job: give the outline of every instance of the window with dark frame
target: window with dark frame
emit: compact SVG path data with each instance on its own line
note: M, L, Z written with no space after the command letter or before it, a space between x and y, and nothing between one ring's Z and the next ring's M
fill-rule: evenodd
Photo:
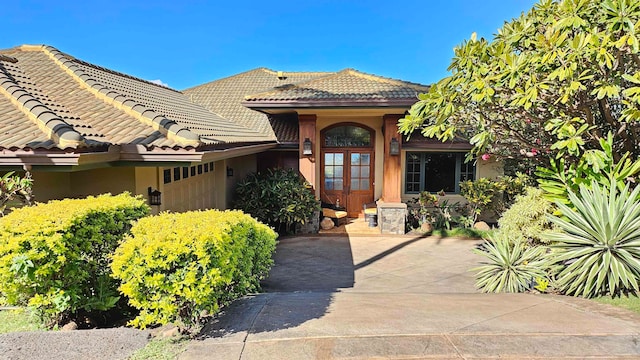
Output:
M180 169L181 168L178 167L174 168L173 177L174 181L179 181L180 179Z
M464 161L466 154L461 152L406 152L405 175L405 193L418 193L422 191L428 191L433 193L443 191L446 193L460 193L459 183L463 181L475 179L475 164L472 162L465 163Z
M198 165L197 166L197 174L199 175L203 173L203 166L204 165L200 164Z
M191 168L191 176L195 176L196 174L196 168L197 167L193 166Z
M207 164L204 164L204 172L207 173L209 172L209 163L205 163Z
M182 176L185 180L186 179L189 177L189 167L183 167L182 170Z
M163 175L164 181L163 179L164 184L172 183L171 182L171 169L164 169L163 171Z

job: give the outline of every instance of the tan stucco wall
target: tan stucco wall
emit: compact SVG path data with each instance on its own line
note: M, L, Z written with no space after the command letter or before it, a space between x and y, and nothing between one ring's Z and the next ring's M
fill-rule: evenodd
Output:
M131 167L116 167L112 168L104 168L80 171L70 173L71 197L85 197L89 195L96 195L106 193L119 194L125 191L135 191L135 168Z
M40 202L46 202L55 199L60 199L71 196L71 180L70 173L66 172L43 172L33 171L31 174L34 182L33 185L33 192L35 201Z
M257 171L257 155L254 154L225 160L224 173L226 191L225 208L231 207L234 199L235 185L236 187L237 182L245 178L249 174ZM232 177L226 177L226 167L232 168L234 173Z
M332 125L340 123L353 123L362 124L367 126L375 131L375 143L374 150L375 154L374 169L374 199L379 199L382 195L384 146L384 137L382 131L382 125L383 123L382 116L335 116L318 114L316 125L316 139L318 139L314 145L314 154L318 154L316 164L316 178L318 182L323 180L320 178L321 170L321 165L320 152L322 139L320 133L326 128ZM320 184L314 184L316 191L316 197L320 199Z

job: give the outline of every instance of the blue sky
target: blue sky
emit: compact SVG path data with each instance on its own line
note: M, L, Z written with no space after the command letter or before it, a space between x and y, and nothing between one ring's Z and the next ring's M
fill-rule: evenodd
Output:
M427 84L446 76L454 47L475 32L480 36L491 38L504 22L531 8L535 2L531 0L367 1L318 0L314 1L200 1L196 0L152 1L121 0L49 1L5 0L2 5L0 20L4 30L0 40L0 50L23 44L48 44L85 61L149 80L159 79L175 89L183 89L254 68L263 67L286 71L336 71L348 67L379 75Z

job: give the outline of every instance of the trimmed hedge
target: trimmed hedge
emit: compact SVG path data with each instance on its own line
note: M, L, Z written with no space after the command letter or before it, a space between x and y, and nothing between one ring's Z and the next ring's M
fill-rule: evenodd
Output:
M132 325L143 328L149 325L176 323L185 331L199 326L202 314L214 314L223 305L236 298L259 289L259 282L268 272L273 263L272 254L275 249L277 235L272 229L240 211L207 210L182 213L166 213L142 219L131 229L131 233L116 250L112 264L113 276L121 280L120 291L129 298L129 304L140 310L139 316L131 321Z
M51 326L66 320L80 309L88 312L96 310L105 311L114 306L118 300L117 284L109 275L109 257L125 234L130 230L133 221L147 215L150 209L142 198L123 193L114 197L108 194L82 199L66 199L17 209L0 219L0 291L8 303L14 305L27 305L33 308L47 326Z

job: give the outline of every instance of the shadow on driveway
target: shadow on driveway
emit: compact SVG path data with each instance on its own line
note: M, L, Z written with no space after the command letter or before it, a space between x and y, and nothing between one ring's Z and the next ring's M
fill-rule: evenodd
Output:
M274 255L274 264L267 279L262 282L262 288L265 293L244 297L233 302L206 324L200 335L201 338L215 338L245 335L249 333L271 332L298 326L310 320L320 318L325 315L332 302L334 291L354 287L354 266L351 245L348 237L294 237L281 240Z

